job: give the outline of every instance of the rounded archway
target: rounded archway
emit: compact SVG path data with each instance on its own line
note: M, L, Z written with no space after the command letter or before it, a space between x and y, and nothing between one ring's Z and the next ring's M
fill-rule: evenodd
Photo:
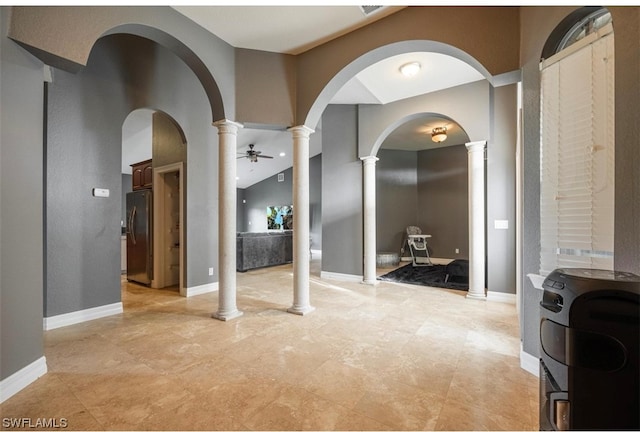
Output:
M468 169L466 144L470 141L464 128L453 119L434 113L417 113L404 118L401 123L380 139L380 143L375 155L378 159L376 163L376 243L378 251L402 251L405 230L409 226L417 226L433 236L428 242L430 256L444 260L468 259ZM436 128L445 128L445 140L435 142L432 135ZM404 248L406 254L404 261L410 257L408 248Z
M123 227L122 270L128 282L139 283L157 288L173 287L185 297L189 292L185 286L186 274L186 221L185 167L187 160L187 144L184 132L176 120L163 111L144 108L132 111L124 121L122 129L122 153Z
M338 92L342 88L354 77L366 69L393 56L414 52L427 52L443 54L470 66L481 74L484 78L491 80L492 76L487 69L469 54L453 46L444 43L431 40L411 40L394 43L377 48L355 59L340 70L323 88L306 114L304 125L315 128L327 106Z
M455 59L454 65L448 75L454 75L456 66L473 70L476 74L474 78L437 89L410 94L389 103L357 104L354 115L356 132L355 141L357 156L363 162L361 174L362 187L361 191L362 208L360 218L363 230L362 243L354 245L351 254L359 254L360 250L364 251L362 272L364 283L376 284L376 257L378 250L376 243L377 222L376 217L376 167L378 150L393 131L403 124L420 117L425 113L439 113L443 118L456 119L457 123L464 125L466 144L475 143L468 151L464 146L461 154L470 164L472 152L475 170L472 183L470 168L467 174L469 187L473 184L480 182L475 189L473 212L466 213L469 221L473 220L474 242L473 248L469 236L465 246L452 247L453 251L466 249L475 251L472 265L475 269L474 298L485 298L485 284L484 268L485 246L484 242L485 230L484 160L483 155L486 142L491 137L492 119L492 78L486 69L470 55L447 44L431 41L405 41L377 48L353 61L332 78L315 101L307 117L307 125L314 125L327 104L335 99L341 87L363 72L388 58L399 54L431 50ZM323 144L323 156L332 151ZM323 271L330 270L323 260ZM329 126L323 122L324 134ZM464 224L466 228L471 232L471 224ZM391 85L391 80L385 80L385 85ZM324 242L323 248L332 247ZM397 66L394 72L400 76ZM429 79L425 75L420 79Z

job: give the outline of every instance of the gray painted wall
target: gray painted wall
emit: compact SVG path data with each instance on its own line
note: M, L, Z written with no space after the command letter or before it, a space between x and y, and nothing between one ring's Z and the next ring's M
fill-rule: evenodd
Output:
M148 40L131 36L117 35L101 39L94 48L87 67L74 75L56 69L50 89L47 164L47 183L54 186L47 190L47 317L120 301L120 262L121 178L120 169L122 125L127 115L137 108L149 108L164 111L181 125L188 141L187 200L187 288L217 281L217 180L217 138L216 130L211 126L206 95L191 70L173 54ZM92 187L110 188L112 195L107 199L91 197ZM215 270L213 277L208 277L207 268L213 266Z
M406 228L410 225L417 225L418 201L418 152L412 151L388 150L383 149L378 152L376 166L376 245L377 251L399 252Z
M329 105L322 116L323 135L322 170L322 242L323 246L322 271L362 276L363 272L363 254L362 163L358 158L358 114L357 107L350 105Z
M515 245L516 229L515 210L516 206L515 193L515 157L517 137L517 85L512 85L492 89L492 126L491 137L487 144L486 181L487 185L486 214L487 285L490 291L494 291L515 294L516 274L516 250ZM495 229L495 220L507 221L509 229Z
M464 144L416 152L381 149L378 153L379 160L376 165L377 243L377 250L399 252L407 225L418 225L424 233L433 236L428 242L431 256L442 258L460 258L468 259L468 193L467 152ZM455 253L455 248L459 248L459 254Z
M418 152L418 198L417 221L424 233L432 235L428 242L431 254L439 258L468 259L469 226L468 217L468 173L467 150L464 145L455 145ZM459 254L455 253L455 248L459 248Z
M290 168L282 172L284 178L284 182L278 182L277 174L238 192L239 204L239 215L242 215L242 231L257 232L267 231L266 206L292 205L292 190L293 170ZM310 214L310 234L312 241L312 249L322 249L321 193L322 183L322 155L317 155L309 160L309 192ZM267 161L258 163L269 163ZM247 201L242 204L242 200Z
M0 379L4 379L43 356L42 318L43 298L42 294L44 266L42 249L43 241L43 64L7 38L9 7L0 7L0 139L0 345Z

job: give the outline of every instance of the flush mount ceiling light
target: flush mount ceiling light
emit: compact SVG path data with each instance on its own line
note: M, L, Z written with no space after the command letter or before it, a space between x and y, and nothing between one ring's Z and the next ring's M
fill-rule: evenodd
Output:
M415 75L420 71L421 67L420 63L418 62L411 62L409 63L403 64L399 69L402 74L406 77L411 77Z
M447 128L445 127L437 127L432 130L431 136L432 134L432 140L437 143L444 142L447 138Z

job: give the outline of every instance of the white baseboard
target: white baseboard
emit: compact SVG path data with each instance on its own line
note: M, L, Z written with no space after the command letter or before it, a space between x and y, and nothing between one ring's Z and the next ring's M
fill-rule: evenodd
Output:
M322 255L322 250L311 249L310 251L311 255L312 258L321 257Z
M211 292L218 291L219 287L219 282L215 282L213 283L205 284L191 287L187 287L182 290L180 294L185 297L190 297Z
M6 378L0 381L0 403L2 403L23 389L43 375L47 373L47 366L45 357L43 356Z
M342 281L349 282L363 282L363 275L357 275L337 273L324 271L321 271L321 275L320 275L322 279L329 279Z
M516 294L497 292L491 291L487 291L487 300L490 301L500 302L512 304L516 304Z
M92 320L109 316L123 313L123 306L122 302L91 308L44 318L43 321L43 327L45 331Z
M521 368L535 376L539 378L540 367L540 363L538 358L524 351L521 344L520 353L520 364Z

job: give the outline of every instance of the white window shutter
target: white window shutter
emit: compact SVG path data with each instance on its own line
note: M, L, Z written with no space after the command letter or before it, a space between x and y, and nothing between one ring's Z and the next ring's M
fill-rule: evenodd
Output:
M614 85L613 33L609 34L545 67L541 72L541 185L540 202L541 224L541 245L540 274L545 275L559 267L576 267L613 269L614 189Z

